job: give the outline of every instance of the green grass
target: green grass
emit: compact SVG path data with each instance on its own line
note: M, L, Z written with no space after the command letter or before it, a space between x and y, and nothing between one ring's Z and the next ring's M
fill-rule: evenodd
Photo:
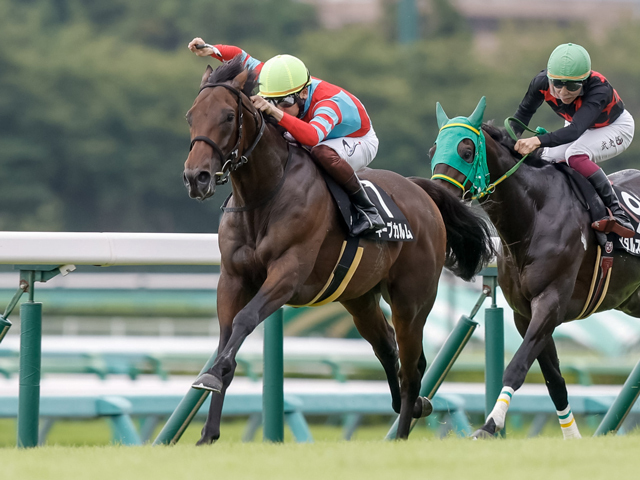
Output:
M170 447L149 447L96 446L75 447L53 446L28 450L0 449L1 478L22 480L77 479L105 480L174 479L194 478L306 480L346 479L353 480L426 478L430 479L497 478L503 477L525 480L632 478L637 478L640 465L637 455L640 445L640 435L631 435L623 437L586 438L580 441L564 441L558 438L517 439L475 442L467 439L448 438L444 440L413 439L407 442L358 441L348 442L323 441L312 444L292 444L277 445L258 443L223 442L207 447L195 447L187 444Z
M491 441L475 441L457 438L450 434L445 439L436 439L438 422L433 422L429 429L423 423L414 430L408 442L387 442L382 440L389 426L385 418L375 417L359 429L351 442L341 441L341 428L327 422L311 424L315 444L295 444L287 429L283 445L264 444L258 431L255 442L242 444L241 439L245 424L244 420L227 421L222 424L222 438L216 445L195 448L202 422L196 421L187 430L178 445L171 447L130 447L109 445L110 429L105 420L59 421L50 432L46 446L27 450L15 449L15 420L0 420L0 460L0 480L85 480L156 480L201 477L231 479L323 480L347 478L353 480L429 478L434 479L493 479L502 476L519 480L592 479L624 477L637 479L640 466L637 453L640 449L640 430L625 436L590 438L598 418L579 417L579 425L585 438L578 441L563 441L557 421L549 421L541 437L526 440L529 417L508 423L508 438Z

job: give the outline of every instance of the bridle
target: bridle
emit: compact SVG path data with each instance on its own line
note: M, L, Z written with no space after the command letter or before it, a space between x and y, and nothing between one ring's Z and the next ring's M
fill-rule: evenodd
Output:
M249 109L244 103L242 99L242 92L236 88L230 85L222 83L207 83L200 88L199 95L205 88L224 87L238 97L238 138L236 143L229 153L224 154L221 148L212 140L206 136L197 136L191 140L190 152L197 141L202 141L210 145L219 156L223 165L221 171L215 173L215 185L222 185L227 183L231 172L235 171L240 167L248 162L248 158L260 140L264 132L266 122L262 116L262 122L258 117L258 111L252 112L255 120L258 131L257 135L250 147L241 155L239 153L239 147L242 140L243 126L243 107Z

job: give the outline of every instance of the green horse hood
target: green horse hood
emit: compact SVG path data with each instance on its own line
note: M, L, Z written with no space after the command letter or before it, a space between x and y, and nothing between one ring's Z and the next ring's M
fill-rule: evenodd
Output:
M436 110L439 133L435 143L437 147L431 163L433 173L437 165L443 163L461 172L465 177L465 181L461 184L448 176L440 174L433 174L432 179L438 178L449 182L464 190L467 182L471 182L471 190L474 195L486 189L489 182L489 175L486 157L485 139L481 127L486 106L486 98L482 97L474 111L469 117L458 116L452 119L448 118L439 102L436 105ZM475 144L475 157L472 163L467 162L458 155L458 144L464 139L469 139Z

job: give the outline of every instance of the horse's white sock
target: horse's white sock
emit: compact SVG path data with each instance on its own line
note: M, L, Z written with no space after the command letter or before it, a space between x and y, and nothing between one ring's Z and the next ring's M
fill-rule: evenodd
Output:
M493 419L495 423L498 430L504 428L506 416L509 406L512 397L514 393L513 389L509 387L503 387L494 407L487 418L487 422L489 419Z
M570 405L568 405L567 408L561 411L557 411L557 413L561 427L564 439L581 438L581 436L571 410Z

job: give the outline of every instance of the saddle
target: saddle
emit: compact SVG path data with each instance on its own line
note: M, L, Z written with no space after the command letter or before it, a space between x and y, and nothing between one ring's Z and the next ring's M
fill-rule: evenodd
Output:
M613 185L614 189L622 207L627 213L636 232L635 236L631 238L623 238L612 232L606 232L594 230L598 247L596 261L590 291L582 311L576 319L586 318L597 310L606 295L613 265L613 259L614 251L622 251L635 256L640 256L640 248L639 219L634 213L640 213L640 199L637 194L629 190ZM564 163L553 163L554 167L561 171L568 179L570 185L577 197L589 214L591 222L595 223L604 217L611 217L610 213L589 181L580 174Z

